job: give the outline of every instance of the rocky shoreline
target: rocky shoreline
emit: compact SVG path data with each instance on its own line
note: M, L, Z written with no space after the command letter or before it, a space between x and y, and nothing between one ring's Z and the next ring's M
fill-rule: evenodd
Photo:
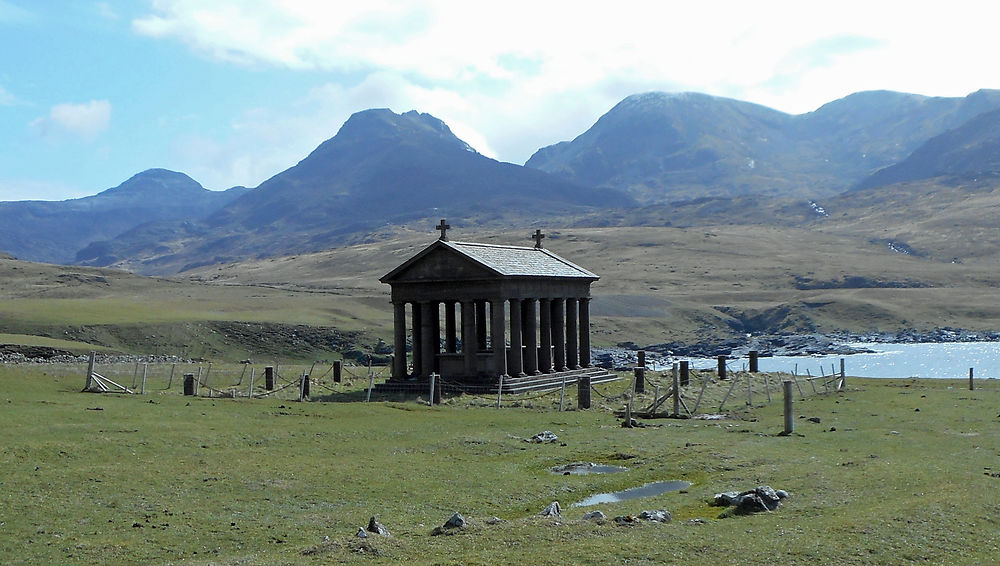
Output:
M670 342L641 346L633 342L623 342L614 347L594 349L592 355L594 363L603 367L622 371L630 369L637 363L637 353L640 349L646 352L647 362L661 365L675 358L713 358L720 355L735 359L747 357L750 351L757 351L760 357L781 356L846 355L874 352L858 344L976 342L1000 342L1000 331L972 331L946 327L924 332L908 329L894 333L882 332L855 333L845 332L826 334L819 333L788 335L765 335L690 343Z

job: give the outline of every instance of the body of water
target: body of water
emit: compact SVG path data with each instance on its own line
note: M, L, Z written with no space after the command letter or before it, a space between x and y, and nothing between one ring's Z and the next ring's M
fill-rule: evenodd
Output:
M795 372L799 375L828 375L839 371L840 358L845 360L845 371L848 376L892 378L920 377L925 378L968 378L970 368L974 369L975 379L989 379L1000 378L1000 342L960 342L954 343L888 344L878 343L859 343L850 345L876 351L871 354L812 356L789 356L759 357L758 362L759 370L765 372ZM691 359L692 368L705 369L716 369L717 363L716 359ZM745 358L741 360L729 360L728 367L733 371L745 369L748 362Z

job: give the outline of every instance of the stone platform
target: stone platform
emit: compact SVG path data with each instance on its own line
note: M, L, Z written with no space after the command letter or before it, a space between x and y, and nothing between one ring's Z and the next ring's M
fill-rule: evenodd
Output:
M564 379L567 387L575 386L579 378L590 375L591 385L614 381L620 379L618 375L603 368L596 367L520 377L508 377L503 380L502 394L511 394L556 390L561 389ZM470 394L498 394L498 383L489 383L470 381L446 380L442 381L441 389L443 395ZM374 394L403 393L428 394L429 384L426 380L407 380L403 381L391 380L376 384L373 391Z

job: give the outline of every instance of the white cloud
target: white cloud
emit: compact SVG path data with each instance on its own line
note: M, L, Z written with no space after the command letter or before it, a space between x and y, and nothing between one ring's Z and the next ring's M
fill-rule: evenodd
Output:
M96 5L96 10L99 15L104 18L110 20L118 20L120 17L113 7L107 2L98 2Z
M34 15L30 12L5 0L0 0L0 22L5 22L20 23L28 21L34 18Z
M93 141L109 128L112 106L108 100L92 100L86 103L77 104L71 103L61 103L52 107L48 116L36 119L31 125L42 137L51 138L69 135L79 137L87 141Z
M8 106L16 104L16 99L13 94L8 91L2 86L0 86L0 106Z
M752 101L793 113L808 112L827 102L859 90L884 89L958 97L980 88L1000 86L1000 69L981 64L983 54L992 52L993 23L1000 17L1000 7L969 0L953 0L946 9L899 0L871 1L845 0L826 10L793 0L673 2L650 1L588 2L510 0L502 4L445 0L409 1L373 0L355 5L321 0L243 1L155 0L152 13L132 21L134 31L150 37L180 41L208 57L244 65L331 73L330 84L312 93L330 98L301 102L315 112L306 119L285 115L280 130L303 129L295 151L307 140L323 141L354 111L377 106L428 112L446 121L458 135L485 154L520 163L539 147L577 136L626 95L651 90L691 90ZM294 135L252 128L253 118L243 126L293 143Z

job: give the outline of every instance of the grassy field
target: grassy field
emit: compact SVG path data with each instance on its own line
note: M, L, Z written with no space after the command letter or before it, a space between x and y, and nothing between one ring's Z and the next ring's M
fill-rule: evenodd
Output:
M750 407L731 400L728 419L717 421L656 419L645 428L623 429L611 411L622 407L625 381L598 387L593 410L558 412L558 394L507 399L499 411L491 398L459 397L432 408L411 399L361 403L364 374L333 385L327 374L312 392L325 400L191 398L182 396L178 378L167 390L167 366L151 368L145 396L82 394L83 366L23 366L0 368L4 427L0 427L0 558L6 564L71 563L306 564L349 563L476 564L526 563L537 564L830 564L988 564L1000 551L1000 504L991 495L1000 484L1000 386L989 380L973 392L961 381L849 379L847 391L797 400L796 434L782 437L781 401ZM719 519L721 510L705 503L716 492L747 489L766 483L792 496L774 513ZM690 489L645 499L583 508L570 506L591 494L622 489L660 480L692 481ZM626 466L619 474L563 476L549 472L553 466L580 461ZM671 524L617 525L609 518L666 508L675 518ZM209 379L216 388L237 384L241 366L215 366ZM430 536L456 511L470 521L470 528L451 536ZM354 538L373 515L392 532L392 537ZM562 520L542 519L536 514L555 499L564 507ZM546 429L557 433L560 443L538 445L523 440ZM129 385L134 366L98 369ZM706 394L713 406L728 386L715 381ZM582 521L583 513L597 508L610 517L604 522ZM282 367L286 377L309 368Z

